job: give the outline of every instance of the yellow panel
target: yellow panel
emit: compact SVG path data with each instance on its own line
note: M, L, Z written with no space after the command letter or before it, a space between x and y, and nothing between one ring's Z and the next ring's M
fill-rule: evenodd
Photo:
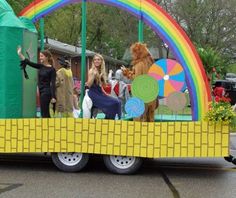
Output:
M9 120L0 119L0 152L4 153L11 152L77 152L124 155L146 157L154 158L159 157L204 157L225 156L229 150L229 126L218 124L216 125L205 122L170 122L148 123L121 121L86 119L61 118L53 118L51 119L7 119Z

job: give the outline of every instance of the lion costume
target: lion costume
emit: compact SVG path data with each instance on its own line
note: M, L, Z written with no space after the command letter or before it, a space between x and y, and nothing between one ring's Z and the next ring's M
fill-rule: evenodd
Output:
M123 68L123 74L128 78L132 80L138 76L140 75L147 74L149 69L154 62L154 61L149 51L146 46L146 44L138 43L134 43L130 48L132 59L132 63L133 67L132 70L126 69L128 68ZM135 121L154 122L154 116L156 107L157 109L158 104L158 100L154 100L154 101L145 104L145 110L142 116L134 119Z

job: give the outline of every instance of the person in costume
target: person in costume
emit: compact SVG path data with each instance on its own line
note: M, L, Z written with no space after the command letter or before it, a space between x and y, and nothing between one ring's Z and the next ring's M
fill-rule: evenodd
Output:
M110 83L111 87L111 96L116 98L120 100L121 101L122 113L123 115L125 111L124 109L124 105L129 98L130 96L128 86L124 81L123 83L123 74L121 69L118 69L115 73L115 79L112 79L112 77L113 71L111 70L109 71L108 78L108 83Z
M107 95L105 91L104 91L102 87L106 82L107 80L105 68L105 62L103 57L99 54L95 54L93 58L92 65L92 66L88 73L88 80L86 84L89 88L89 89L85 95L85 97L83 103L83 112L87 115L91 116L91 114L87 114L88 110L94 107L101 110L105 115L105 119L115 119L117 115L119 119L120 117L121 119L121 102L117 99ZM85 107L86 106L89 108L85 109Z
M69 60L66 59L62 57L57 59L59 60L58 61L61 66L61 67L56 73L56 96L57 100L56 105L56 117L73 117L73 89L74 85L72 72L71 69Z
M25 71L26 65L28 65L34 68L38 69L38 86L40 97L40 102L41 114L42 118L50 118L50 114L49 110L50 102L54 104L56 103L55 90L56 71L54 67L53 66L53 58L51 53L47 50L40 52L40 58L39 56L40 63L34 63L27 59L26 59L22 53L22 49L20 46L17 48L17 52L21 60L21 66Z
M124 76L128 77L127 78L132 80L136 78L137 76L147 74L149 70L149 69L154 62L154 60L151 55L146 45L147 44L139 43L141 42L137 42L133 44L132 44L130 48L130 50L132 58L132 63L131 63L133 67L131 71L130 69L123 67L121 68L123 72ZM153 122L154 122L155 110L158 106L159 104L158 99L155 100L146 104L145 105L145 110L141 117L133 119L136 121Z

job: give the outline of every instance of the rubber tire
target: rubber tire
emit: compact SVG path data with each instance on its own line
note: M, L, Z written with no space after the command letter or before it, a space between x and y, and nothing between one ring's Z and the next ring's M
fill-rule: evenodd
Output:
M107 169L111 172L116 174L125 175L133 174L137 172L139 170L142 165L143 161L143 159L139 157L135 157L135 161L133 165L130 167L126 169L122 169L115 166L112 162L110 158L110 157L114 157L110 155L104 155L103 158L104 163Z
M75 165L71 166L69 166L65 164L62 162L61 161L58 156L58 153L51 153L52 160L55 166L60 170L66 172L78 172L82 170L87 164L89 160L89 154L84 154L83 152L81 160Z

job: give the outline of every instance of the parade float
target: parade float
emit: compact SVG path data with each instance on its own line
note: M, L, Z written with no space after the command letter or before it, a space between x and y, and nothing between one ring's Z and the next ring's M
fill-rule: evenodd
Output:
M143 158L212 157L225 157L229 155L229 124L224 122L208 122L204 120L212 100L210 87L202 63L194 46L184 31L171 16L158 5L150 0L45 0L35 0L20 13L20 26L1 28L1 48L6 50L0 58L1 67L3 67L0 90L1 95L0 108L5 110L0 119L0 153L27 153L44 152L51 153L53 161L59 169L70 172L79 171L85 167L92 153L103 156L106 167L114 173L125 174L135 173L141 165ZM185 120L183 116L173 115L168 117L162 116L154 122L139 122L135 121L75 118L36 118L24 112L33 106L26 100L35 101L36 89L36 81L32 78L33 82L26 81L21 70L17 67L19 60L15 50L18 45L25 46L24 51L35 61L37 44L35 37L36 32L28 29L24 24L24 20L30 24L42 19L52 12L69 4L82 3L82 41L81 88L84 88L86 68L85 64L86 34L86 2L92 2L117 7L133 15L139 19L141 28L143 22L149 26L169 47L174 54L175 60L163 59L156 62L150 69L147 75L130 86L135 96L129 101L127 111L131 117L143 111L140 107L145 103L156 97L166 98L168 107L175 112L185 107L185 96L181 90L186 86L188 90L191 107L191 115ZM2 31L11 31L13 39L7 39L8 35ZM31 84L30 90L25 89L27 83ZM6 18L1 16L1 21L5 22ZM20 110L16 111L12 110L13 107ZM5 100L10 97L10 103ZM15 32L7 29L13 28ZM32 75L36 72L32 69ZM143 37L140 32L140 39ZM16 115L11 112L18 112ZM29 95L24 97L24 93Z

